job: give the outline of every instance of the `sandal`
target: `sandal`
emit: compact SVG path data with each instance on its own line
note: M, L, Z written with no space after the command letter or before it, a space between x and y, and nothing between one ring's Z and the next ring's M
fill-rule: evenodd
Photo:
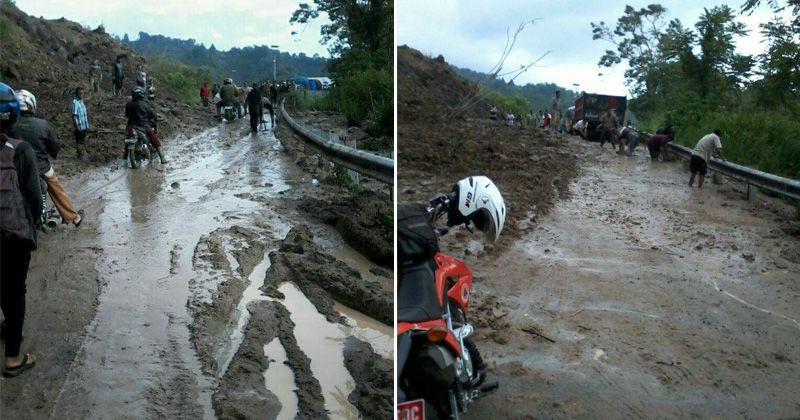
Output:
M84 219L84 210L81 209L76 212L80 215L80 218L78 222L77 223L73 223L76 228L80 226Z
M36 362L35 361L29 362L29 358L27 353L23 355L23 359L21 364L17 366L10 368L4 368L2 375L5 377L10 378L15 377L28 370L34 367Z

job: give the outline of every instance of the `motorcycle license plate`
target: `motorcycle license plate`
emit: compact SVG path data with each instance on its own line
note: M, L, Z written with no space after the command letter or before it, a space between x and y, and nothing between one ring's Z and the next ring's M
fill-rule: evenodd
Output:
M425 420L425 415L424 410L425 404L423 399L416 400L406 402L399 403L397 407L397 420Z

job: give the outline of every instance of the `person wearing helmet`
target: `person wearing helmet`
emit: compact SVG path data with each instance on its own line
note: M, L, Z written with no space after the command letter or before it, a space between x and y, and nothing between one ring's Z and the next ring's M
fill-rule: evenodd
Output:
M127 120L127 133L132 136L134 128L146 133L150 142L155 148L160 158L162 164L168 163L161 149L161 144L156 134L157 126L157 116L148 102L144 99L145 95L144 87L138 86L132 90L132 100L126 104L125 113ZM128 149L125 148L123 159L127 158Z
M44 178L47 185L47 191L56 207L64 223L71 223L78 227L83 222L83 211L75 209L58 178L52 165L50 159L56 159L62 143L51 124L47 121L36 116L37 102L35 96L30 92L24 89L16 92L20 105L21 114L11 133L12 137L28 142L34 149L38 162L39 175Z
M219 105L220 108L224 106L233 106L237 108L237 113L239 118L241 118L241 110L238 105L239 92L238 88L234 85L231 77L224 80L224 85L221 87L220 92L221 101Z
M9 136L11 129L18 120L20 112L19 102L10 86L0 82L0 163L0 190L0 201L2 205L0 211L0 307L4 316L5 354L3 368L3 377L14 377L33 367L37 359L29 354L20 352L25 311L26 280L32 251L36 249L36 221L40 219L43 205L40 187L38 165L34 149L30 144Z

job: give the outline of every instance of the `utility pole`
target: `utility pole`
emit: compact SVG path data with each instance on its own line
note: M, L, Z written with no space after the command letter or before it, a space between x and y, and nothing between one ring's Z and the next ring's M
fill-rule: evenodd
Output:
M277 83L277 73L276 69L277 69L276 65L277 53L277 49L280 47L277 45L271 45L270 47L274 49L273 56L273 81Z

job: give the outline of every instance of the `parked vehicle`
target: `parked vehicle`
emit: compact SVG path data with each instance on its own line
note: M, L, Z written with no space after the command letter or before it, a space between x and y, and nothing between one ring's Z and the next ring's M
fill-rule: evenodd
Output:
M585 139L592 141L599 141L603 130L598 128L602 121L602 117L606 110L614 108L620 125L624 124L627 107L627 98L624 96L616 96L599 94L582 92L575 101L575 111L574 122L585 120L588 125L586 131ZM583 138L583 133L575 133L580 134Z
M398 304L397 317L398 419L457 419L475 399L498 388L498 382L486 383L485 365L477 348L470 338L475 330L468 317L472 291L472 272L465 263L438 250L437 234L447 234L447 229L434 230L433 224L446 213L448 226L463 224L468 228L470 223L485 233L487 240L494 242L501 231L505 217L505 207L499 191L492 181L481 175L459 181L450 194L432 200L427 207L415 213L412 207L398 208L398 244L401 268L397 294Z

